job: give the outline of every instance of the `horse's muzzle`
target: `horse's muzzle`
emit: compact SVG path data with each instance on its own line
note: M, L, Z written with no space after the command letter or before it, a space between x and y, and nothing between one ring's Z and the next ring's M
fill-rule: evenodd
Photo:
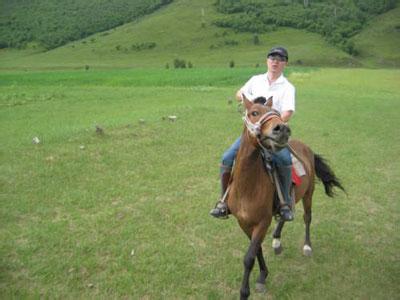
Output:
M261 142L265 147L272 148L283 148L287 146L288 141L291 134L291 131L289 127L285 124L281 123L282 124L278 124L274 127L265 135L261 134L260 138L259 138Z
M287 125L283 124L277 124L272 130L272 134L276 136L278 140L285 140L286 138L286 143L289 138L291 134L291 130L290 129Z

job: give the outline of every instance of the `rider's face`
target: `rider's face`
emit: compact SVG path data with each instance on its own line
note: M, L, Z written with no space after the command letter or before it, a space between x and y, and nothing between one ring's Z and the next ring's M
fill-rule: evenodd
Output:
M268 71L272 73L279 74L283 72L283 70L287 64L287 62L285 58L284 57L277 55L273 55L275 56L269 56L267 59L267 61Z

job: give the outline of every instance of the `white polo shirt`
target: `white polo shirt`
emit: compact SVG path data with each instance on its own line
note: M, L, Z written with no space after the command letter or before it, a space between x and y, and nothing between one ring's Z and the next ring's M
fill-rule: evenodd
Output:
M282 75L274 82L270 86L267 75L269 73L263 73L265 74L256 75L250 78L240 90L248 99L252 101L259 97L264 97L268 100L272 95L273 104L272 108L275 109L281 113L284 111L295 111L295 87Z

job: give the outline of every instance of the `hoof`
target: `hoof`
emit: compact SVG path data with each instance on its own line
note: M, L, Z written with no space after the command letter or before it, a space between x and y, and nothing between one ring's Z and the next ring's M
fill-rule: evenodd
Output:
M265 293L267 292L266 285L262 283L258 283L257 281L256 286L256 288L255 289L257 293Z
M274 253L277 255L281 254L283 249L281 245L281 243L279 239L275 239L274 237L272 244L273 250L274 248Z
M308 245L304 245L303 250L303 255L308 257L312 256L312 248Z
M275 255L280 255L282 253L283 249L281 246L277 248L274 248L274 251Z

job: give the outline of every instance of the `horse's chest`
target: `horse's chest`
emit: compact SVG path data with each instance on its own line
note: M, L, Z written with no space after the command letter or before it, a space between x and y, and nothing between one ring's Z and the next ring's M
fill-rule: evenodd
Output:
M268 202L266 201L240 201L233 210L232 213L236 216L239 221L245 222L251 220L251 222L257 221L263 219L270 210L268 206Z

